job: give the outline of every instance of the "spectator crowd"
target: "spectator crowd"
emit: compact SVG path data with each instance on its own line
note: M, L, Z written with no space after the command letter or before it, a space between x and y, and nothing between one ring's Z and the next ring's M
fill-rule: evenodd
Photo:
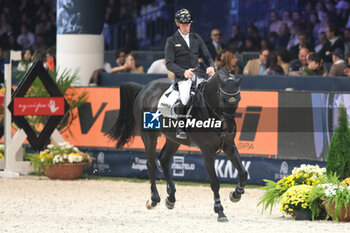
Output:
M304 75L343 76L350 75L346 59L350 54L350 0L310 0L308 1L296 1L296 10L272 9L266 13L266 19L259 19L248 26L246 30L241 31L239 23L232 25L230 35L224 35L218 27L211 30L210 39L207 43L207 47L215 62L217 68L224 67L235 74L266 75ZM23 60L18 68L21 70L26 69L34 57L42 59L49 69L54 69L55 64L54 51L56 32L56 1L48 0L0 0L0 63L4 63L3 54L10 50L23 50ZM106 3L104 32L106 49L111 45L112 35L110 29L112 25L130 20L132 23L121 29L120 34L127 43L125 51L137 50L140 44L151 44L162 36L157 28L161 28L165 20L174 17L165 13L164 7L169 4L174 4L173 0L149 0L145 1L123 0L107 0ZM124 53L126 63L116 62L117 66L108 68L109 72L133 72L142 73L146 67L140 67L141 62L134 55ZM258 58L250 60L245 64L241 63L239 55L248 52L259 53ZM160 60L151 68L150 73L157 66L160 71L165 72L164 60ZM32 59L27 59L31 53Z

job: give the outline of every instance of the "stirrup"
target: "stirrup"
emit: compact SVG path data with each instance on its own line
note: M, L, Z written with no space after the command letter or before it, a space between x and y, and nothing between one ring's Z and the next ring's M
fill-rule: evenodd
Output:
M185 139L183 140L187 139L187 136L184 130L179 128L178 130L177 128L176 134L176 138L181 139Z

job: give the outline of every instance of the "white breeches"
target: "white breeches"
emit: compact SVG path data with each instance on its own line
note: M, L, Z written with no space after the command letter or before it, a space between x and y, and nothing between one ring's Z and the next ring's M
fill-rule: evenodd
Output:
M188 79L178 82L179 93L180 95L180 99L183 105L186 105L188 103L190 96L190 91L192 83L193 82L195 82L195 74L192 78ZM197 79L196 88L198 84L198 77Z

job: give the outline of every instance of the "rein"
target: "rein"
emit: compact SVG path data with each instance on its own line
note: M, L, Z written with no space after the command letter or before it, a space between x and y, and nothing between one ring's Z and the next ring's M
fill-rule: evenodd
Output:
M224 117L225 113L221 111L221 113L219 114L215 111L213 107L209 104L203 96L204 101L206 105L218 119L220 119L221 122L224 122ZM224 138L228 135L227 132L223 131L219 131L220 139L220 146L216 154L217 156L223 150L224 142ZM220 91L227 95L234 96L232 95L236 95L240 93L240 89L236 92L232 94L226 92L219 88ZM203 82L203 85L200 90L203 94L208 82L207 80ZM219 91L217 91L217 95L219 98Z

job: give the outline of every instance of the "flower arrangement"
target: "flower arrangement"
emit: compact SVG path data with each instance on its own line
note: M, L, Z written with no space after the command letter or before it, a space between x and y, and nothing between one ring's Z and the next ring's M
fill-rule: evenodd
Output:
M5 150L4 145L0 145L0 160L3 160L4 158L4 148Z
M276 182L269 180L264 180L266 183L262 189L266 191L259 201L258 206L262 204L262 211L267 210L270 206L270 213L274 205L281 200L283 194L292 187L303 185L313 186L322 182L320 180L326 176L326 170L323 168L321 168L317 165L307 165L303 164L299 167L297 167L292 170L292 175L284 177L276 183Z
M288 214L293 215L295 214L295 211L309 209L309 204L307 200L312 189L312 186L304 184L300 185L294 186L290 188L283 194L280 203L281 201L281 211L283 211Z
M30 154L28 157L32 163L33 167L36 172L41 172L42 166L49 167L53 165L56 165L68 163L84 163L91 164L91 159L89 154L82 152L76 147L67 142L62 143L54 144L49 144L45 150L39 153L34 154Z
M326 179L325 183L317 185L313 187L308 200L310 204L310 208L312 212L313 217L317 216L323 209L323 206L326 207L327 213L327 219L330 215L334 221L338 221L341 216L341 212L343 207L348 207L350 204L350 186L347 185L347 182L349 182L350 178L347 178L341 182L339 181L337 176L334 174ZM345 211L345 217L350 216L349 211ZM334 206L332 209L332 204ZM343 209L346 210L346 208Z
M310 176L310 177L314 179L318 179L321 175L322 176L326 174L326 168L321 168L317 165L307 165L303 164L299 167L295 167L292 171L292 174L306 174Z

